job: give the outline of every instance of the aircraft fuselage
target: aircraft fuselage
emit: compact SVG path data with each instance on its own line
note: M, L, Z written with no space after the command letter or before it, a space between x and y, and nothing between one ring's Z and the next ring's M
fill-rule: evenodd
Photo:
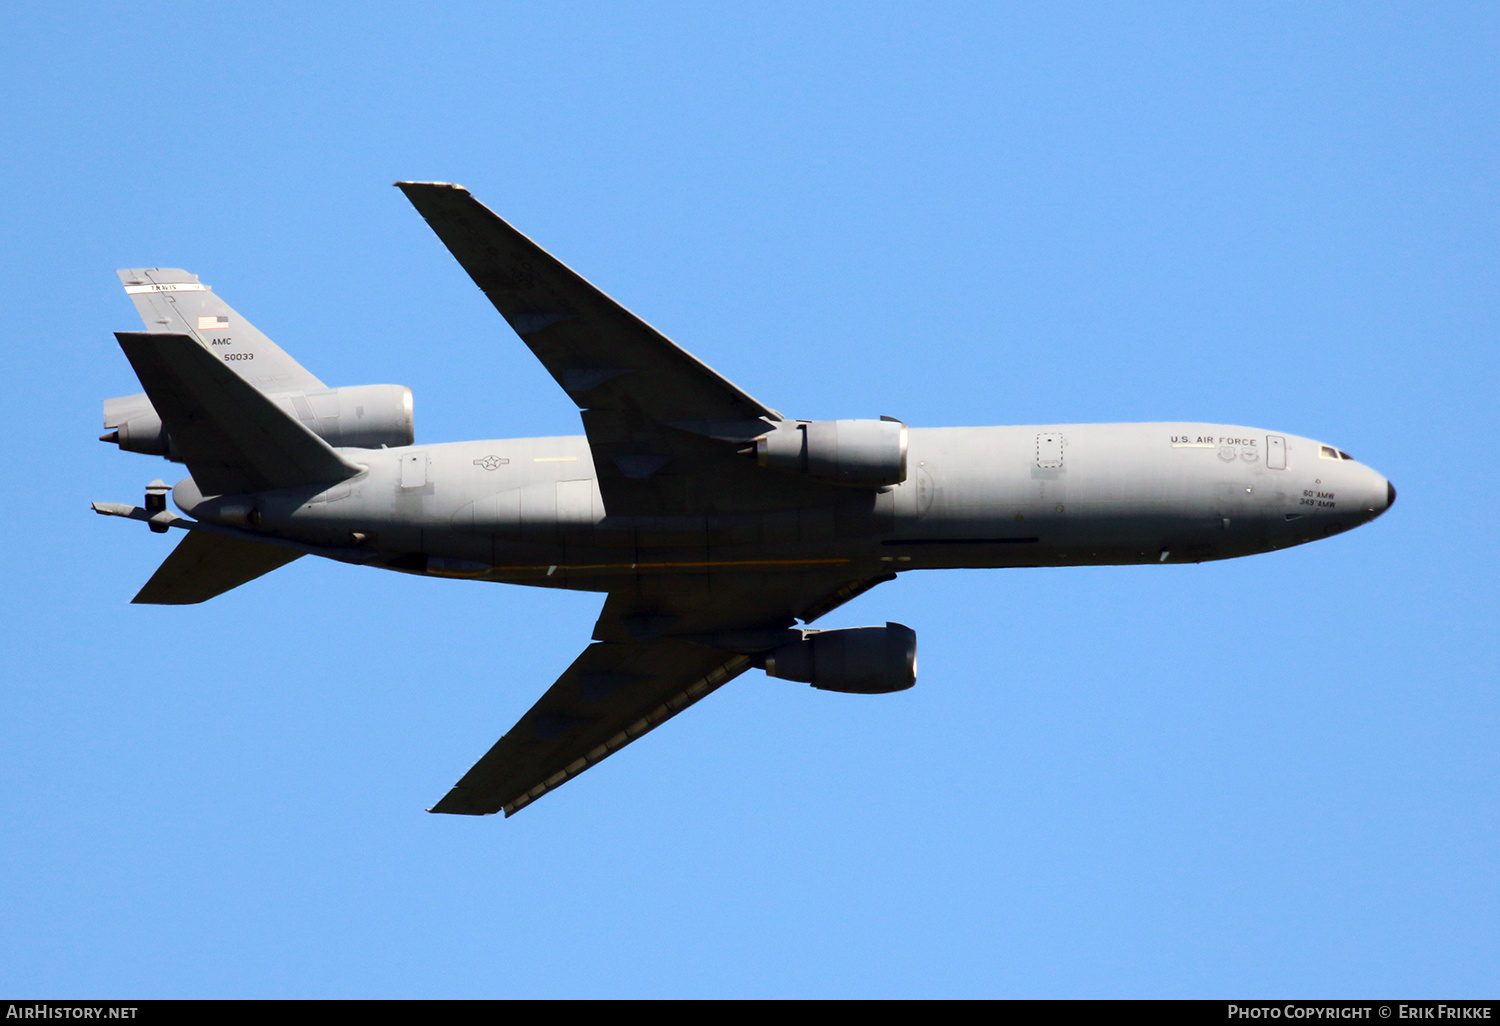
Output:
M203 499L190 477L176 487L173 498L185 513L340 558L421 574L598 591L641 577L774 574L836 568L866 575L918 569L1201 562L1269 551L1326 537L1374 519L1390 505L1395 491L1378 472L1313 439L1241 426L1172 422L910 429L906 480L877 492L849 488L844 500L808 509L747 509L728 505L706 516L606 517L587 438L580 436L508 439L339 452L368 469L336 486Z

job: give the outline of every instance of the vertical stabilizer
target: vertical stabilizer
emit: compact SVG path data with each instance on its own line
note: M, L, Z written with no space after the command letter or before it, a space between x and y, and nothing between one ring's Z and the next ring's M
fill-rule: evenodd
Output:
M230 307L195 275L177 268L135 268L116 271L149 332L189 335L214 352L244 379L264 393L324 390L326 385Z

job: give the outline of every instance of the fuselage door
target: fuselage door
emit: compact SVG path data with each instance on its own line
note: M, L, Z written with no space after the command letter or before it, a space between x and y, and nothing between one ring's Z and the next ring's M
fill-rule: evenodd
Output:
M1285 437L1270 435L1267 439L1266 464L1267 469L1284 470L1287 466Z
M1037 467L1043 469L1055 469L1063 467L1063 452L1064 440L1060 432L1042 432L1037 435L1036 446L1036 459Z
M400 469L400 488L405 489L414 489L423 488L427 485L428 456L426 452L405 453L401 458Z

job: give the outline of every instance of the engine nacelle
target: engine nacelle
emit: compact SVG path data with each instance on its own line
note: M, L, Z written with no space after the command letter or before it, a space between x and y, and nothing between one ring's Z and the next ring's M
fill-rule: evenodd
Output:
M103 405L103 416L106 433L100 436L101 441L114 442L123 450L176 459L176 453L172 451L166 430L148 397L142 394L106 399Z
M756 441L756 456L759 466L801 474L836 484L857 487L881 487L900 483L906 479L908 428L904 423L890 418L876 420L800 421L785 422Z
M780 647L766 657L765 670L769 676L809 683L816 688L847 693L867 694L888 693L913 687L916 674L916 634L904 625L888 623L884 626L807 632L802 639Z
M413 400L410 388L394 385L366 385L311 391L268 394L268 398L334 447L373 448L409 446L414 442ZM145 393L105 400L103 441L112 441L128 451L179 459L160 418Z

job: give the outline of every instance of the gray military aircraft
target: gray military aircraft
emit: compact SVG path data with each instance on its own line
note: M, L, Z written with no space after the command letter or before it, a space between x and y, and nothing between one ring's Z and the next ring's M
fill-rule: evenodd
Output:
M144 506L95 502L96 512L144 521L157 533L183 528L186 535L133 601L158 604L200 603L308 554L407 573L603 592L606 596L589 645L543 696L430 811L477 815L516 812L751 668L827 690L868 695L903 690L916 681L916 634L903 624L827 630L803 627L903 570L1199 562L1275 550L1343 532L1381 515L1397 494L1386 478L1333 446L1283 432L1199 422L911 428L895 418L797 421L755 400L588 283L454 184L399 182L400 189L581 412L585 435L414 445L411 391L395 384L329 388L184 270L153 268L118 272L148 331L116 336L146 393L105 401L105 442L186 464L190 477L147 485ZM184 515L166 510L167 491Z

